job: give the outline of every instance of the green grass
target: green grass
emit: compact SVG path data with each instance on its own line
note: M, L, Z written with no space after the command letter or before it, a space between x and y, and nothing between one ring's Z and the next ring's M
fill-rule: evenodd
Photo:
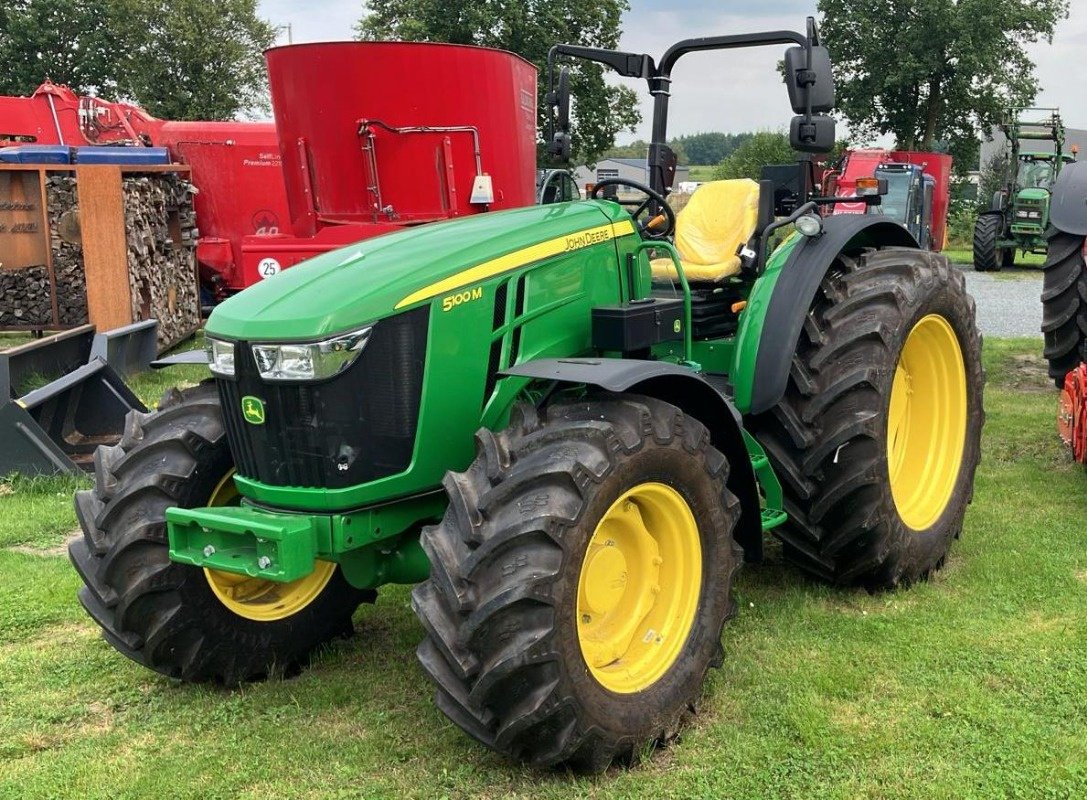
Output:
M33 338L30 333L14 332L0 332L0 351L29 342Z
M992 275L998 276L1021 275L1025 273L1030 277L1037 270L1021 268L1034 268L1041 267L1045 261L1045 256L1036 254L1016 254L1015 268L1003 270ZM973 252L968 248L961 249L946 249L942 252L954 263L973 266Z
M403 586L384 589L376 606L359 611L355 638L335 644L298 678L233 691L176 684L130 663L104 643L75 600L78 579L63 557L26 548L56 548L74 527L67 482L13 482L0 500L0 789L0 797L218 798L329 797L907 798L1081 797L1087 778L1087 475L1064 455L1054 433L1055 400L1035 340L987 340L988 381L983 459L964 533L944 569L929 583L887 596L832 589L809 581L771 554L770 564L744 569L736 589L741 613L725 630L726 663L709 678L700 716L679 742L633 770L617 769L593 779L532 771L508 764L469 740L438 713L412 651L422 635Z
M689 170L689 180L693 181L704 182L713 180L713 172L716 168L716 165L690 165Z

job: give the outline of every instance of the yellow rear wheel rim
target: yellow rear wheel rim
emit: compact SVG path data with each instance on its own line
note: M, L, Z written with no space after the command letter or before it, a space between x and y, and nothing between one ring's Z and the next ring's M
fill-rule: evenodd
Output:
M631 489L619 497L603 515L590 540L580 570L576 608L577 633L581 652L591 674L606 690L627 694L641 691L659 680L679 657L694 622L700 596L702 576L702 553L698 526L689 505L675 489L658 482L646 482Z
M903 347L895 373L889 405L887 447L889 480L894 501L900 517L909 528L919 531L928 529L938 520L950 501L958 478L964 450L967 419L967 392L964 359L955 331L943 316L932 314L921 319L910 332Z
M226 608L240 617L260 622L269 622L284 619L301 611L320 595L331 579L336 567L335 563L317 560L313 571L309 575L289 583L283 583L205 568L204 573L213 593ZM237 502L238 493L233 480L234 472L232 469L215 488L208 502L209 506L229 505Z

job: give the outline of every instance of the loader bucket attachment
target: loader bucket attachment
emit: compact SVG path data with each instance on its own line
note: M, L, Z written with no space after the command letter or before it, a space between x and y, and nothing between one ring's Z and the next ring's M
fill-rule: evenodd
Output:
M97 446L115 444L121 437L129 410L148 410L126 385L123 377L146 367L155 355L157 322L146 321L97 335L92 326L85 326L0 353L0 476L14 472L30 474L76 473L91 468L93 453Z

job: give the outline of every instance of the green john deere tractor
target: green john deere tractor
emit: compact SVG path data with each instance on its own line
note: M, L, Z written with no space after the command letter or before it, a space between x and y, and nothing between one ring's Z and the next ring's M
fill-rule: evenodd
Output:
M970 502L982 423L980 341L962 277L942 256L920 250L904 227L871 214L818 218L812 201L775 220L772 186L733 180L701 187L677 219L666 201L676 162L665 143L671 69L692 51L784 44L794 148L821 152L833 144L831 62L810 19L806 34L783 31L683 40L656 61L646 55L558 45L551 56L592 59L647 82L656 100L648 184L617 181L645 198L628 208L597 197L475 216L379 237L316 258L219 304L206 325L212 380L167 395L156 413L131 415L121 445L96 453L96 487L75 498L84 535L69 552L85 583L79 599L120 653L168 677L233 684L296 669L316 647L352 630L352 613L386 583L419 583L411 596L425 635L417 653L442 712L474 738L508 756L535 764L598 770L669 738L694 705L709 668L722 664L722 627L735 612L731 582L742 560L759 562L769 529L783 541L785 555L806 571L835 583L885 590L923 579L942 565ZM568 151L567 95L553 93L559 119L554 150ZM796 230L771 253L766 245L774 232L794 222Z
M1013 265L1016 252L1045 254L1047 246L1045 234L1049 223L1051 192L1063 166L1075 161L1075 152L1063 153L1065 133L1058 109L1014 109L1001 127L1011 147L1002 186L993 194L989 210L979 214L975 224L973 240L973 257L975 269L979 271L996 271ZM1021 151L1021 140L1053 141L1053 152Z

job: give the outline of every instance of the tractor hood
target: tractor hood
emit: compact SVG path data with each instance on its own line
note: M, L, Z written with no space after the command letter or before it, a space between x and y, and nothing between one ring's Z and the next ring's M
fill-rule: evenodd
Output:
M614 237L613 223L625 223L623 233L631 232L629 217L617 204L605 201L578 201L481 214L452 221L428 224L377 237L315 257L243 291L217 306L207 322L206 333L228 339L280 341L309 340L347 331L440 297L533 259L538 259Z
M1017 202L1022 200L1039 201L1044 201L1048 199L1051 194L1046 189L1038 188L1026 188L1019 191L1015 198Z

